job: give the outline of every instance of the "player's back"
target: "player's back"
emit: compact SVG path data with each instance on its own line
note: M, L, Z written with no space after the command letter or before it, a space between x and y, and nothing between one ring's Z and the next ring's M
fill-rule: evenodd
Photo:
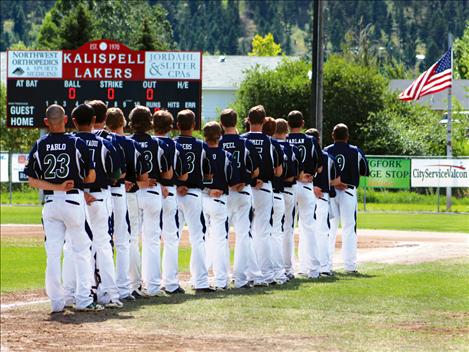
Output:
M287 141L298 148L300 159L299 157L299 162L303 167L303 171L308 174L313 175L316 173L316 169L322 164L322 154L319 146L316 141L314 137L307 135L303 133L290 133L287 137Z
M86 146L91 153L92 159L95 165L96 178L95 182L88 184L83 184L83 188L94 188L99 189L106 188L110 185L111 181L109 176L115 172L115 165L111 153L113 147L110 142L92 133L86 132L77 132L76 135L85 142Z
M158 139L164 143L165 143L167 147L165 152L167 161L173 168L174 173L172 180L162 180L162 184L166 186L179 185L178 177L188 172L188 165L186 161L185 154L180 144L168 137L163 137L159 136Z
M158 180L160 183L161 179L161 172L168 171L168 165L164 156L164 150L163 143L157 139L146 133L136 133L130 137L138 143L142 151L142 154L146 163L146 168L149 174L149 177Z
M251 172L259 166L257 151L256 151L254 146L251 142L237 134L225 134L220 141L220 145L223 149L231 154L235 168L239 169L240 179L242 183L249 184L251 181Z
M278 141L281 146L283 147L283 151L285 156L284 171L284 178L289 178L298 176L300 167L298 158L299 154L299 149L285 140L281 140L283 141ZM283 181L283 185L286 187L290 187L297 182L293 179L292 181Z
M235 183L239 183L239 174L238 170L233 168L232 161L233 160L231 154L226 151L220 146L216 147L207 147L206 152L208 159L211 160L212 170L211 169L212 178L209 180L204 180L204 187L211 189L218 189L223 190L224 194L228 194L229 190L229 186Z
M188 165L188 179L181 184L189 188L196 188L203 189L203 183L204 171L210 171L209 161L206 156L206 149L207 147L205 143L191 136L179 136L174 139L175 141L180 144L185 153L186 161Z
M366 176L369 172L368 169L368 165L365 157L363 151L359 148L357 146L351 145L345 142L336 142L330 145L325 148L325 151L333 156L338 166L342 182L352 186L358 187L360 174Z
M252 143L255 147L258 153L259 159L259 174L258 178L265 182L272 181L274 174L274 166L280 165L280 161L275 159L275 152L270 137L260 132L249 132L242 135L242 136Z
M32 172L31 176L56 184L62 183L67 180L71 180L75 181L75 186L81 183L87 172L87 170L92 163L90 156L83 140L70 134L64 133L50 133L37 140L31 151L28 163L28 167Z

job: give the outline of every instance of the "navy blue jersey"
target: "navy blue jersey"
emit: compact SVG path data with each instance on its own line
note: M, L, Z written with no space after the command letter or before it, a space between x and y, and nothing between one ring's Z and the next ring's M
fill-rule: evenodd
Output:
M98 129L100 130L93 130L93 134L94 134L111 142L113 145L118 155L120 164L121 172L122 174L126 173L126 161L124 152L120 146L119 145L115 137L116 134L103 129Z
M181 147L185 154L186 162L188 166L188 178L186 181L180 182L180 184L189 188L197 188L202 189L204 188L203 179L205 174L211 173L212 166L210 161L206 155L206 150L208 147L205 143L191 136L178 136L175 140Z
M242 136L251 142L255 147L258 153L259 159L259 174L258 178L265 182L272 181L274 174L274 168L282 165L283 160L279 158L282 156L276 150L272 143L272 141L270 137L260 132L249 132L242 135ZM255 185L255 180L253 180L252 185Z
M173 168L173 178L170 180L162 180L162 184L166 186L180 185L180 182L177 178L189 171L189 165L186 160L185 153L180 144L168 137L158 137L158 139L165 143L167 147L165 153L166 151L166 159Z
M91 156L91 154L83 140L70 134L62 133L49 133L36 141L29 154L27 165L25 166L24 173L32 178L44 180L54 184L60 184L67 180L73 180L76 186L82 183L83 179L87 176L90 170L95 168Z
M91 153L93 161L95 165L96 178L95 182L88 184L82 184L82 188L106 188L117 180L111 178L118 170L118 176L120 176L120 158L111 142L92 133L88 132L76 132L75 135L85 141L86 146Z
M167 147L165 143L156 138L154 138L150 135L146 133L136 133L129 138L131 138L138 143L142 151L142 154L146 163L146 167L150 178L155 179L159 182L161 182L161 174L170 170L171 166L166 159L165 155L165 151Z
M339 169L335 159L333 156L322 150L324 163L323 167L323 171L314 177L314 186L321 188L321 191L324 192L330 193L335 189L330 185L330 181L340 176Z
M297 147L290 144L288 141L283 140L278 142L283 148L284 153L285 157L284 168L282 178L285 179L289 178L294 177L293 181L286 181L282 180L283 186L285 187L289 187L293 186L296 182L295 180L299 173L300 172L298 156L299 156L299 151Z
M212 170L211 174L214 176L209 180L204 180L204 185L206 188L223 190L224 194L228 194L230 186L240 183L240 175L238 169L233 165L234 161L231 154L226 151L220 146L215 148L207 147L206 150L207 157L211 160Z
M122 152L124 156L125 165L125 180L134 183L137 181L137 177L148 172L148 168L147 164L144 159L143 152L139 144L130 138L126 136L119 135L115 133L111 133L108 138L112 138L114 144L118 146Z
M291 144L295 145L298 148L300 157L299 160L301 167L304 172L314 176L316 172L317 168L321 167L323 162L321 149L315 138L313 136L309 136L303 133L290 133L287 137L287 141Z
M341 182L353 186L358 187L359 183L359 176L369 176L369 170L368 163L362 150L356 146L354 146L344 142L337 142L326 147L325 151L334 157L338 166L341 179Z
M239 170L240 178L241 182L247 184L251 184L251 174L255 169L259 167L259 157L254 145L246 139L236 134L229 134L223 136L220 142L220 146L226 151L230 153L233 159L234 167Z

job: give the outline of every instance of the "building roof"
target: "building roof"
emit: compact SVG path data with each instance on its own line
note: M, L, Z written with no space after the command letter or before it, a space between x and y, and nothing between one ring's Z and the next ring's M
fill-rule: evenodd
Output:
M435 94L425 96L421 98L417 101L411 103L416 103L429 106L433 110L446 111L448 107L448 89L443 91ZM469 80L453 80L452 94L457 100L461 105L462 110L469 110ZM413 80L391 80L390 85L390 90L401 92L405 89L411 84Z
M275 69L282 60L284 58L280 56L272 57L244 56L232 56L228 55L216 56L203 55L203 74L202 78L203 82L203 89L224 90L237 90L244 77L245 71L257 65L263 66L269 69Z

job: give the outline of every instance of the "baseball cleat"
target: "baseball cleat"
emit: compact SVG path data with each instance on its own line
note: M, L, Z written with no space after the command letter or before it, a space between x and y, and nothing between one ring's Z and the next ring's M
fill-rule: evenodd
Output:
M320 275L320 277L332 277L335 275L331 272L321 272Z
M165 296L165 292L161 290L160 290L153 292L148 292L147 290L143 290L142 292L142 296L145 297L163 297Z
M295 275L291 273L287 273L286 275L289 280L295 279Z
M140 298L144 298L144 294L143 293L140 289L138 289L134 290L131 294L134 298L138 299Z
M48 314L52 315L64 313L64 309L60 310L53 310Z
M128 296L121 298L121 300L129 302L135 301L137 299L131 294L128 295Z
M356 270L347 270L344 272L348 275L357 275L360 273Z
M218 291L224 291L229 289L227 284L226 286L222 287L216 287L215 290Z
M254 287L269 287L269 283L265 282L257 282L259 283L254 283Z
M212 287L207 287L205 288L197 288L193 290L197 293L212 293L216 291L216 289Z
M76 311L83 312L95 312L104 310L104 307L101 305L94 302L92 302L87 306L83 308L79 309L76 309Z
M163 289L164 292L169 295L180 294L185 294L185 290L181 287L179 285L179 287L172 291L169 291L164 288Z
M248 282L247 284L246 282L246 284L239 287L241 289L250 289L254 286Z
M107 308L114 309L119 309L124 307L124 304L119 300L111 300L110 302L104 305L106 309Z

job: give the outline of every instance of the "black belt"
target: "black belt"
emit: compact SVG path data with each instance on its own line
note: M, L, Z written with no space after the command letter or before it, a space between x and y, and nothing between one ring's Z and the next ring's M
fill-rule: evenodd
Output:
M99 188L90 188L89 191L89 193L98 193L103 191L107 189Z
M357 187L352 185L347 185L347 188L350 189L354 189Z
M57 191L48 190L44 190L44 195L52 195ZM67 191L66 194L79 194L79 191L75 189L69 191Z

